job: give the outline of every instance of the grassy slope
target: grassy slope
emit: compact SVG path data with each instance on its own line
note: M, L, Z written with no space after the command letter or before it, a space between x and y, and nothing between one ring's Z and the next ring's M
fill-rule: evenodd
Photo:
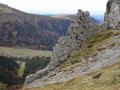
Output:
M98 50L106 48L105 47L106 43L107 43L113 39L113 37L112 37L114 33L119 32L120 34L120 30L116 31L117 30L109 30L107 31L101 32L94 35L85 40L82 44L81 48L74 52L72 52L72 54L70 56L69 60L67 60L63 62L62 61L60 65L61 67L62 68L72 65L76 63L81 62L82 58L89 57L89 56L94 54L97 53Z
M119 62L115 64L110 66L104 67L101 69L97 71L95 71L91 73L84 76L79 76L75 78L73 78L73 79L66 82L61 83L57 84L46 85L46 86L36 88L26 89L24 90L119 90L120 88L120 62Z
M42 87L27 89L24 90L118 90L116 89L120 88L120 62L119 62L115 64L110 66L104 67L101 69L97 71L95 71L91 73L84 76L79 76L73 79L66 82L55 84L47 85ZM80 62L83 57L87 57L93 54L97 53L98 50L102 50L106 48L106 44L114 39L113 36L120 34L120 30L107 30L109 31L102 32L98 34L96 34L89 38L85 41L83 43L80 49L77 51L71 54L70 59L63 62L61 62L61 68L62 68L73 65L76 63Z
M25 62L21 62L20 67L18 71L18 74L21 78L23 76L25 68L25 64L27 64Z
M49 56L53 53L51 51L39 50L35 50L24 48L12 48L14 47L10 48L0 46L0 55L11 57L10 56L21 58L20 57L26 58L27 57L31 57L29 58L36 56Z

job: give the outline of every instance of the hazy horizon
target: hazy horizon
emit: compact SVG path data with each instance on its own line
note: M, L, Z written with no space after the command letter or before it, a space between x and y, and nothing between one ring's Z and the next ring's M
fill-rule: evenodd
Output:
M84 11L89 11L91 15L104 15L106 8L106 4L108 0L94 0L90 1L86 0L60 0L61 1L53 0L18 0L20 1L16 0L1 0L0 3L7 4L9 6L25 12L35 14L43 14L41 15L50 14L56 15L59 14L76 14L78 9L80 9Z

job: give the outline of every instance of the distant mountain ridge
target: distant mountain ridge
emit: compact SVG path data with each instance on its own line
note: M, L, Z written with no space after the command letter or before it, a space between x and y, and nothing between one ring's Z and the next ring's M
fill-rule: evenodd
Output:
M92 15L92 17L93 17L100 22L104 22L104 15Z
M61 15L56 15L50 16L56 18L67 19L71 20L75 15L73 14L59 14Z
M72 18L76 15L72 14L61 14L59 15L54 15L51 17L64 19L72 20ZM99 21L92 17L90 17L90 22L93 23L98 23L96 24L101 23Z

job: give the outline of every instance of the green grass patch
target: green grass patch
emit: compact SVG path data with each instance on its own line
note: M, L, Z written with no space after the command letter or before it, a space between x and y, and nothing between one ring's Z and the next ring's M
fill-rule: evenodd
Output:
M52 52L51 51L41 50L36 50L24 48L20 48L10 47L12 48L4 47L0 46L0 55L7 56L8 57L12 57L10 56L20 58L26 58L27 57L31 58L35 56L41 56L39 57L44 56L46 57L51 56Z
M112 36L113 34L113 32L111 31L107 31L103 32L96 34L91 37L89 37L86 41L87 47L89 48L93 47L96 43L100 43L104 40Z
M20 67L18 71L18 75L21 77L22 77L24 73L25 67L26 62L24 62L20 61Z

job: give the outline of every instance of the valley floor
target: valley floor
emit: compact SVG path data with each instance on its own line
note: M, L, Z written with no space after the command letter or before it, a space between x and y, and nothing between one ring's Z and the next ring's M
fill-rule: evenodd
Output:
M51 56L52 52L51 51L43 50L36 50L24 48L18 47L19 48L15 47L11 47L7 48L9 47L4 47L0 46L0 55L7 56L8 57L12 57L10 56L19 58L23 57L22 58L30 57L29 58L36 56L41 56L39 57L44 56L46 57Z

